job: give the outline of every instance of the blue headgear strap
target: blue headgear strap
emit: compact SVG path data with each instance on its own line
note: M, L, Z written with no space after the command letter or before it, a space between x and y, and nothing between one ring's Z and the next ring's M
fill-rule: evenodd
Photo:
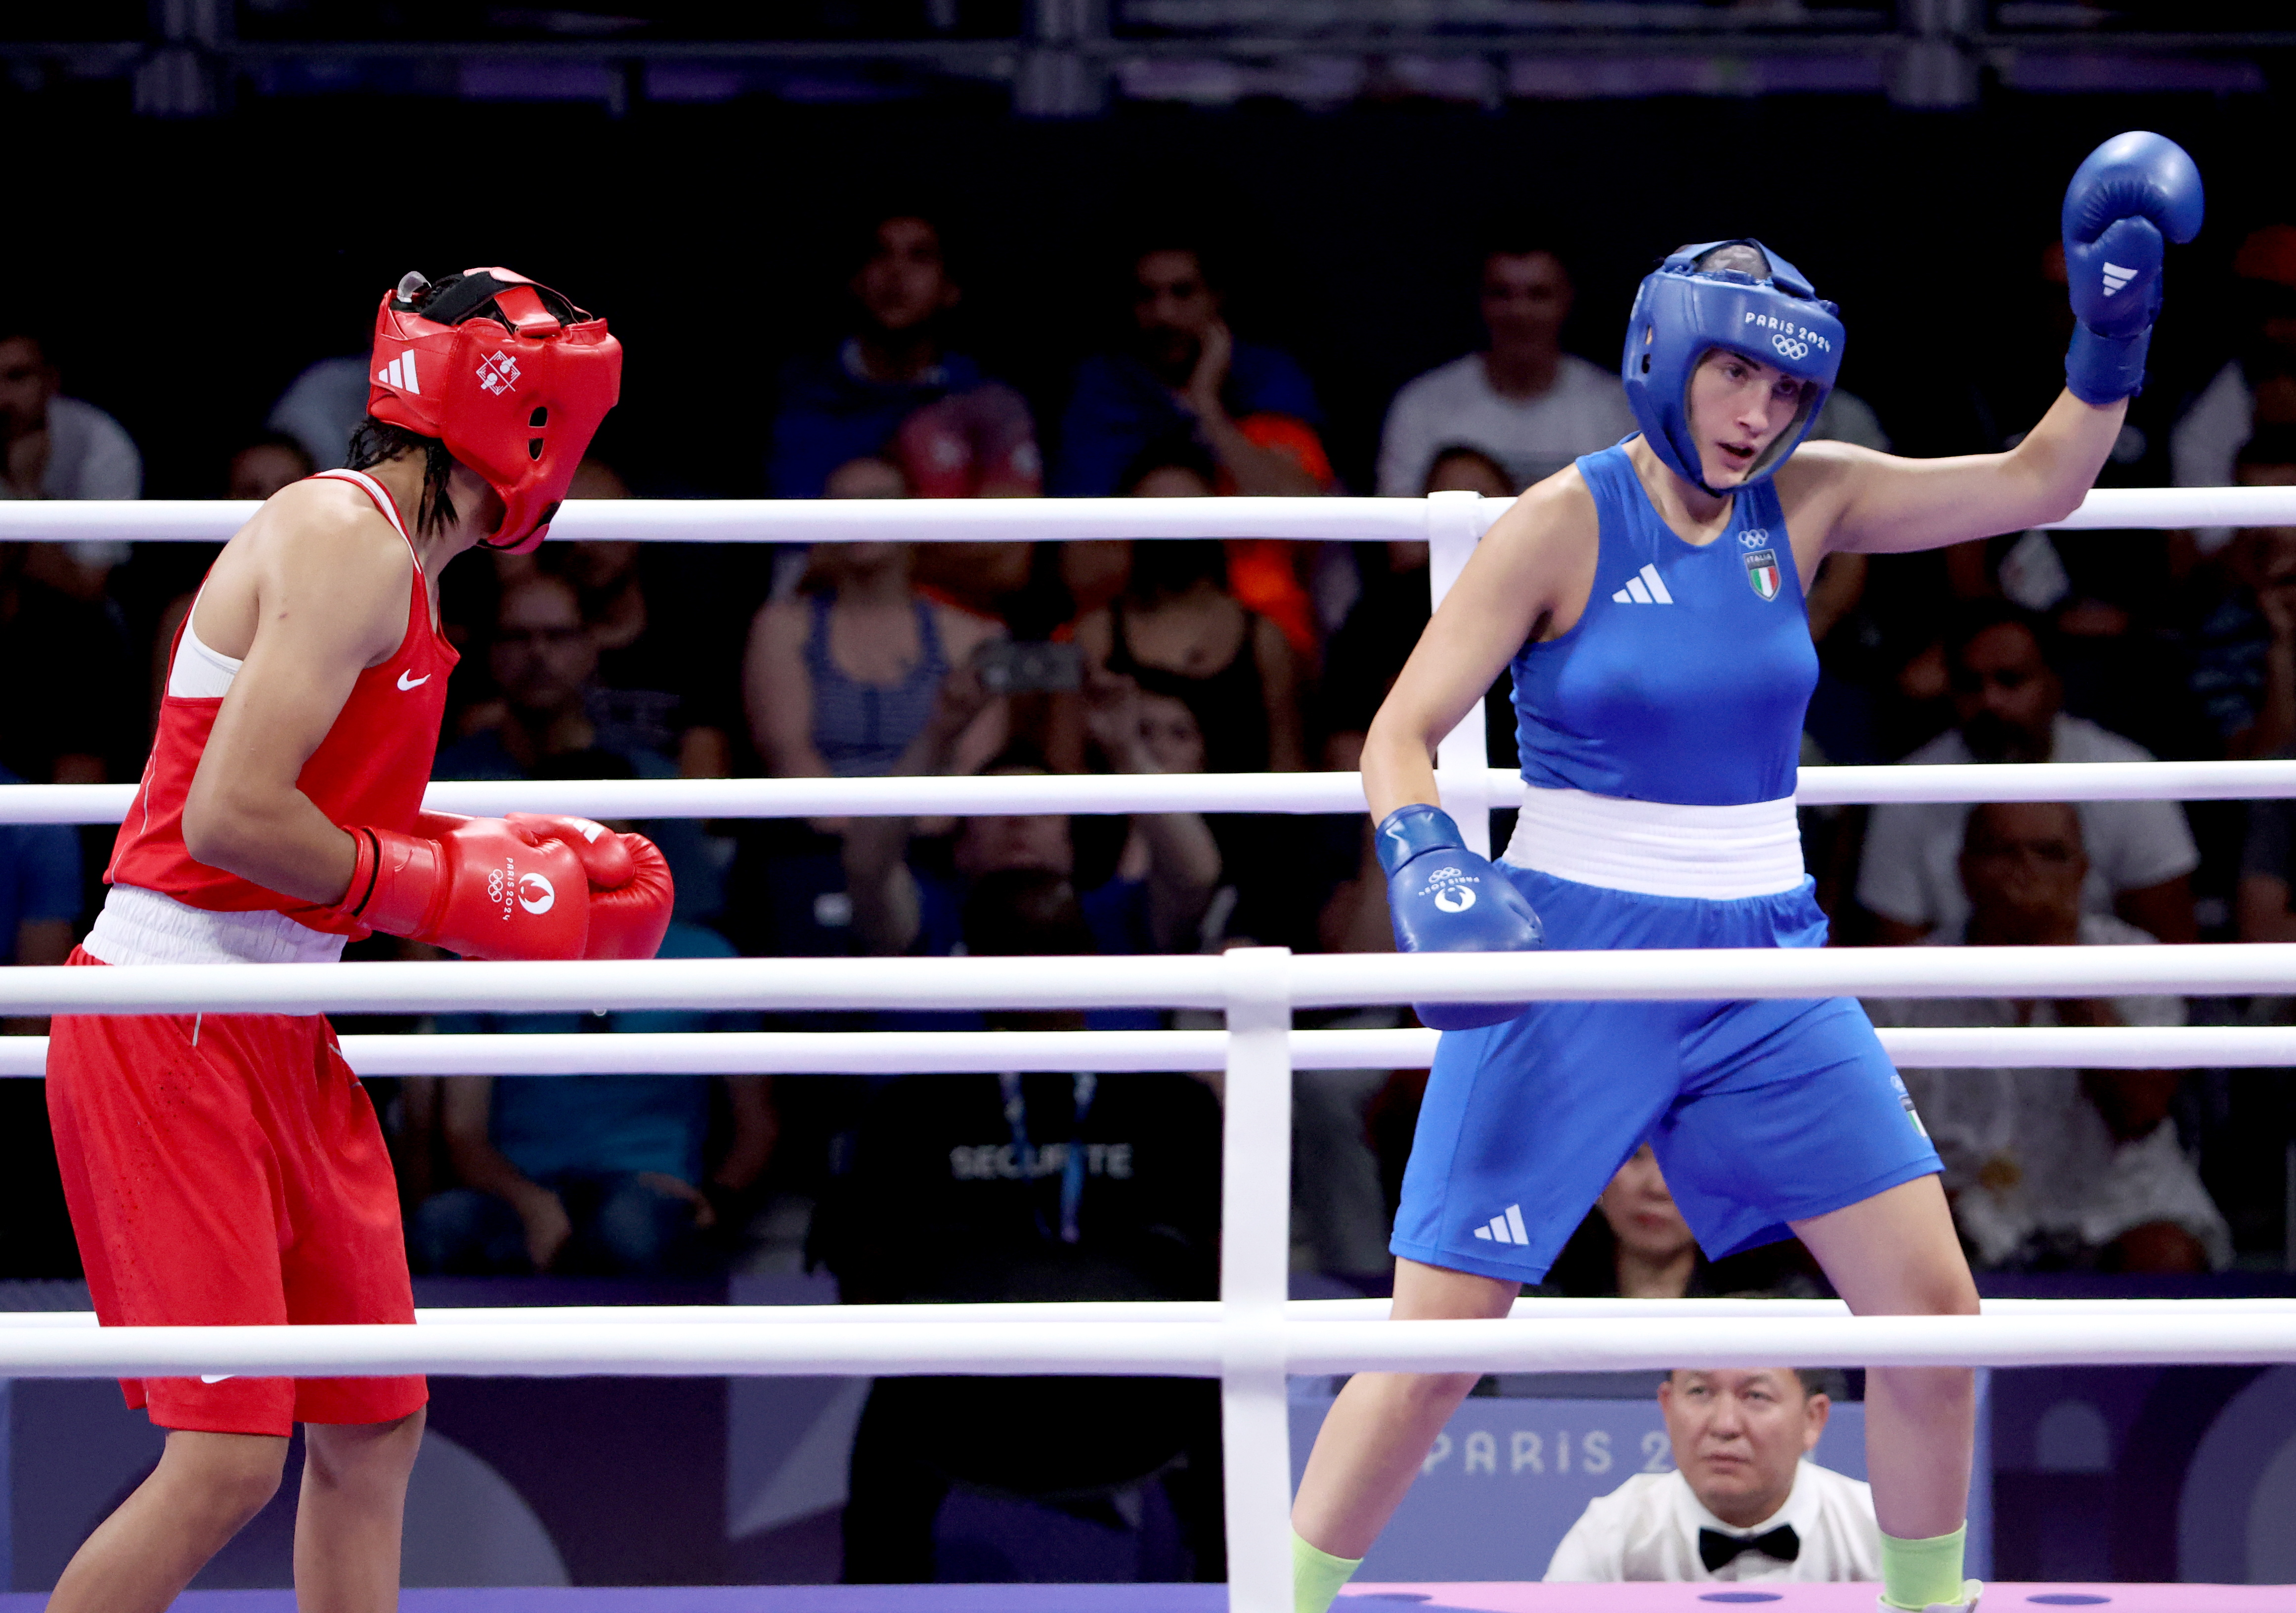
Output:
M1789 263L1751 238L1685 245L1643 281L1634 305L1622 359L1622 375L1628 401L1650 446L1668 467L1706 491L1699 450L1688 420L1688 385L1700 358L1717 347L1738 351L1809 382L1799 417L1775 439L1740 485L1748 487L1766 478L1801 443L1835 381L1846 337L1835 304L1817 299L1808 281ZM1767 278L1734 271L1696 268L1698 260L1722 245L1752 246L1769 262Z

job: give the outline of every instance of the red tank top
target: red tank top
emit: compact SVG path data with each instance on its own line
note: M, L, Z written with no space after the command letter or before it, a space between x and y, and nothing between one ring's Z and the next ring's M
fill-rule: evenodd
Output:
M327 734L298 774L297 786L332 822L407 831L413 828L430 775L445 708L447 676L460 657L434 626L419 554L411 574L406 627L390 659L362 672ZM224 699L168 695L162 701L154 744L135 801L119 835L105 880L160 892L191 906L215 912L275 911L318 931L364 934L360 926L335 918L329 907L287 897L192 859L184 842L182 820L185 799ZM362 488L405 539L407 530L386 489L357 471L333 471L316 479L346 480ZM188 612L169 654L170 674L192 618Z

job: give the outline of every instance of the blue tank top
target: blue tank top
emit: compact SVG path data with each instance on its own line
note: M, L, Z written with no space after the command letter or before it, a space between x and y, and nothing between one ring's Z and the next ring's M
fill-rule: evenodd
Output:
M809 632L802 651L812 685L813 712L812 736L817 751L837 778L888 774L931 717L940 684L949 669L931 605L922 599L914 603L919 657L899 684L878 686L852 679L836 666L829 643L831 598L821 594L813 600Z
M1621 446L1576 461L1600 514L1600 548L1595 585L1585 611L1572 629L1550 641L1528 643L1511 662L1523 779L1533 786L1680 805L1738 805L1778 799L1794 792L1803 716L1819 671L1800 585L1775 487L1768 479L1736 495L1731 519L1717 539L1702 547L1683 541L1659 517Z

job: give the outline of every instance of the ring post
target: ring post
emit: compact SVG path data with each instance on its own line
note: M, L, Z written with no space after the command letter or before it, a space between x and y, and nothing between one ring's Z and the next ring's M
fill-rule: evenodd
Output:
M1290 1250L1289 1220L1291 1169L1290 951L1280 947L1236 948L1226 954L1227 1044L1223 1128L1221 1237L1222 1407L1226 1530L1231 1613L1291 1613L1292 1599L1289 1520L1291 1485L1284 1331Z
M1489 815L1491 796L1482 700L1479 700L1463 721L1439 743L1437 757L1438 786L1445 807L1458 824L1467 847L1480 856L1490 856ZM1486 524L1480 507L1487 501L1472 492L1437 492L1426 497L1431 604L1439 609L1472 555Z

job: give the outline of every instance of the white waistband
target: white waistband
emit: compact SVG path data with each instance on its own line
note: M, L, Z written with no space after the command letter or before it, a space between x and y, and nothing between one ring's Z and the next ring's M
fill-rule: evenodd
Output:
M1774 894L1798 888L1805 875L1793 798L1728 806L1698 806L1649 802L1529 786L1504 862L1590 886L1661 896L1730 899Z
M332 962L340 959L347 938L315 930L274 911L209 912L144 888L114 884L82 946L90 955L111 965L239 962Z

